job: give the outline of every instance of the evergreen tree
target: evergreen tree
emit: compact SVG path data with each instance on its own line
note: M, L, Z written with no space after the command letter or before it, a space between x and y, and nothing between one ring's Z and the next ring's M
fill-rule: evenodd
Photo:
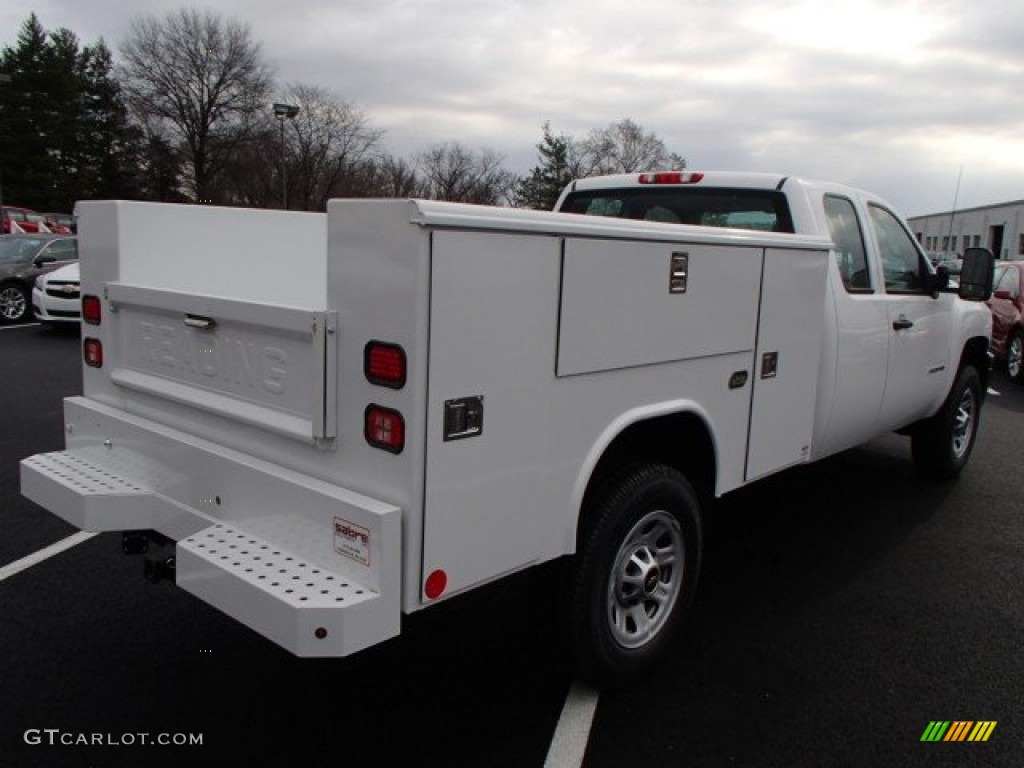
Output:
M46 111L40 107L47 91L45 68L48 44L45 32L36 16L32 14L22 27L14 48L5 47L0 58L0 70L10 77L10 81L0 86L0 170L2 174L4 203L22 205L29 207L45 207L51 175L47 154L46 125Z
M552 210L563 188L576 177L578 169L574 144L571 138L563 135L555 136L551 131L549 122L543 124L543 136L541 142L537 145L539 164L533 168L527 176L521 179L517 187L514 200L516 206L544 210Z
M0 51L0 68L11 80L0 87L0 163L5 202L45 211L71 211L76 200L103 197L135 197L139 186L133 164L138 134L129 129L120 90L113 77L112 56L102 40L93 46L82 48L75 33L63 28L48 34L33 13L24 23L14 46Z

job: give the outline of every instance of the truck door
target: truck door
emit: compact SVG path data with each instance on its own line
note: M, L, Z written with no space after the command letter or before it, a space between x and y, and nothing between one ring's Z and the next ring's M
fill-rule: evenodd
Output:
M814 446L817 455L826 455L860 444L876 433L885 386L889 338L888 313L880 286L880 278L870 270L865 234L865 225L858 206L848 197L829 193L822 200L833 244L834 273L838 272L839 280L833 282L832 298L836 307L831 334L834 345L834 374L825 377L826 389L821 395L822 424Z
M897 217L881 205L868 204L868 213L873 229L884 280L889 329L888 370L882 407L880 428L901 428L925 416L942 397L951 374L949 368L957 362L952 360L948 342L953 296L946 293L934 299L925 284L929 272L923 255Z

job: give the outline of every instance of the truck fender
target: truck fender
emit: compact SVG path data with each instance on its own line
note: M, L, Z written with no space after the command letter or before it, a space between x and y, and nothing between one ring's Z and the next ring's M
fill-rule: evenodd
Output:
M710 459L712 468L719 466L719 449L712 419L706 410L698 403L689 399L680 399L641 406L624 412L606 426L587 453L575 481L570 502L570 517L566 532L566 546L564 551L568 554L576 554L577 535L585 498L599 464L613 446L628 430L646 422L652 422L669 417L687 417L696 421L709 439L711 451ZM710 483L714 491L714 476Z

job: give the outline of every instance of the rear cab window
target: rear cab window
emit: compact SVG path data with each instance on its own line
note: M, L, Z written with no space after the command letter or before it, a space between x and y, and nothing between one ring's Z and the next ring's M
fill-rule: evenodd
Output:
M787 233L794 233L792 220L785 194L775 190L716 188L661 187L651 188L600 189L577 191L569 194L560 208L561 212L598 216L669 223Z

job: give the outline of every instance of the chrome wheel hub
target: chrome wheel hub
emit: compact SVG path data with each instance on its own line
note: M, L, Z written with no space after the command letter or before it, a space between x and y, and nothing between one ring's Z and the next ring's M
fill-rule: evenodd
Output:
M0 289L0 316L6 319L11 320L21 317L26 308L26 303L23 294L15 288L8 288Z
M955 412L952 445L954 457L958 460L965 456L970 446L974 423L976 406L973 392L968 388L962 395Z
M1007 369L1010 376L1016 378L1020 376L1022 364L1022 358L1024 358L1024 341L1021 336L1015 335L1011 340L1007 354Z
M613 639L625 648L638 648L651 641L664 626L683 588L685 557L683 538L678 521L666 511L654 511L642 518L626 536L617 554L607 593L607 618Z

